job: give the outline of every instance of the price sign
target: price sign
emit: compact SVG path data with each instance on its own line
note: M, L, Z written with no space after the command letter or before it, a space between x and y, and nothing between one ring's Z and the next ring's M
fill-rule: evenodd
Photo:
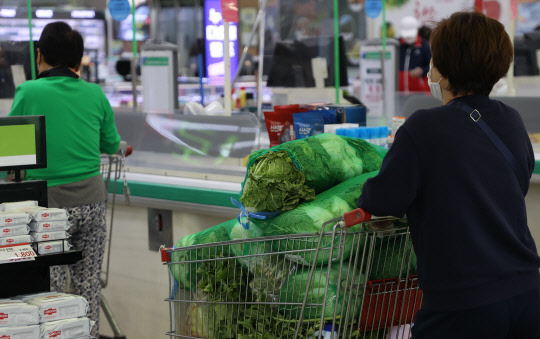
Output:
M32 248L29 244L19 244L21 245L16 245L0 246L0 264L34 260L36 256L36 254Z

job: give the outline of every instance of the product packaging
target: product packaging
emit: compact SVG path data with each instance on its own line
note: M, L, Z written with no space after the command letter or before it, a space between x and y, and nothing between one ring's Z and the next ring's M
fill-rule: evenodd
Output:
M294 127L296 135L296 139L302 139L311 136L321 134L324 132L324 117L322 111L310 111L312 112L301 113L297 113L293 114L294 123Z
M293 120L292 113L282 112L264 112L265 120L270 141L270 147L273 147L285 142L287 142L295 139L294 128L294 124Z
M12 226L0 227L0 238L3 237L10 237L22 235L28 235L29 231L29 229L28 225L24 224L20 225L16 225Z
M55 292L47 292L20 296L16 298L31 305L34 305L38 307L39 321L41 323L86 316L88 309L88 304L85 298L79 296Z
M48 322L40 325L40 339L48 339L52 338L57 339L62 339L85 338L90 336L90 331L93 325L89 318L85 317L80 318L75 318L57 321Z
M367 110L365 106L359 105L350 105L343 104L339 105L329 105L328 108L336 109L336 113L338 121L338 123L353 123L357 124L361 126L366 126L366 114Z
M37 254L46 254L61 253L67 251L72 247L67 240L58 240L54 241L47 241L33 244L33 247Z
M25 208L37 207L38 206L38 202L36 201L32 201L28 200L30 201L10 202L2 203L0 209L1 207L1 211L6 212L17 210Z
M30 207L32 208L26 208L19 210L30 214L30 215L34 221L53 221L68 220L68 215L66 210L57 208Z
M398 129L403 125L405 121L405 117L401 117L395 116L394 115L392 123L392 127L391 134L389 138L389 143L393 143L394 139Z
M26 326L4 327L0 327L0 339L41 339L40 332L40 325L29 325L31 326ZM49 339L51 338L46 338Z
M24 212L0 212L0 227L27 224L30 222L31 218L29 214Z
M33 325L39 323L38 311L38 307L34 305L30 305L18 300L4 299L0 299L0 334L3 327L20 326ZM5 277L2 279L6 279Z
M70 224L67 220L63 220L59 221L40 221L42 222L33 221L29 223L29 227L31 231L36 232L40 232L63 231L67 231L71 225Z
M27 243L31 243L34 239L29 235L17 235L19 236L5 237L0 237L0 246L9 245L14 245Z
M33 241L39 242L44 241L59 240L63 240L68 238L68 233L65 231L40 232L32 232L31 230L30 235L33 239Z

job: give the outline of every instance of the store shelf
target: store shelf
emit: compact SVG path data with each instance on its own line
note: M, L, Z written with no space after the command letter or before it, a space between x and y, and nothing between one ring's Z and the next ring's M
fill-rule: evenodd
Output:
M5 298L17 295L47 291L50 291L50 266L73 264L82 259L82 252L78 250L72 250L62 253L41 255L36 256L35 260L31 261L2 264L0 264L0 276L2 280L0 291L0 298Z

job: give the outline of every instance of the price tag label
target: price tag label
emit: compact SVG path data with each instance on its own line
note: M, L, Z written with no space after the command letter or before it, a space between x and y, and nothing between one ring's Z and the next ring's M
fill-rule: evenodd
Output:
M10 263L22 261L26 261L35 260L36 254L30 245L31 244L19 244L21 245L16 245L0 246L0 264Z

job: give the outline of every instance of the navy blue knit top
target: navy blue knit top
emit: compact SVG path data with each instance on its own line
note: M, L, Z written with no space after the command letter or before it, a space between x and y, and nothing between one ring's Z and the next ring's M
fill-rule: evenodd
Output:
M407 216L417 257L420 285L424 292L424 308L442 311L460 310L494 303L538 287L540 283L540 258L527 224L525 200L535 162L532 146L519 113L505 104L480 95L455 98L480 111L484 120L507 146L520 163L522 170L518 178L506 159L469 116L454 105L449 105L416 111L398 131L393 145L384 160L380 173L365 184L358 206L377 216Z

